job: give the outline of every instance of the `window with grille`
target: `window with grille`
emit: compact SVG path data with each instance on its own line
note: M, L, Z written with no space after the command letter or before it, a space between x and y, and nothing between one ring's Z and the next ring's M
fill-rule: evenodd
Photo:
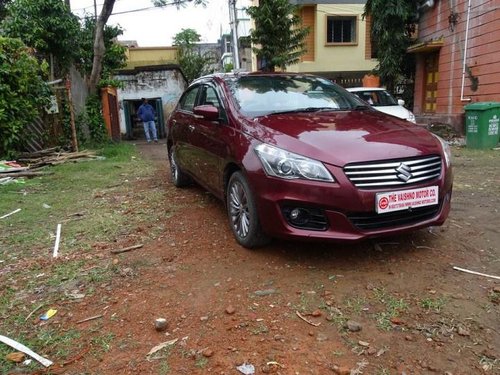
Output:
M357 16L327 16L327 39L326 37L327 44L357 44L357 24L356 26Z

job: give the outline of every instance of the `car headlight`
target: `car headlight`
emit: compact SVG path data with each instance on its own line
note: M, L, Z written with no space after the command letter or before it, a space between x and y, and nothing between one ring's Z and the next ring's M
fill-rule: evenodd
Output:
M335 181L331 174L321 162L265 144L259 144L255 150L263 166L265 171L268 175L285 179L304 179L331 182Z
M409 121L413 123L416 123L416 119L414 114L413 113L409 111L407 121Z
M450 167L451 163L451 149L448 143L443 139L437 135L433 133L432 133L435 138L440 142L445 158L445 162L447 167Z

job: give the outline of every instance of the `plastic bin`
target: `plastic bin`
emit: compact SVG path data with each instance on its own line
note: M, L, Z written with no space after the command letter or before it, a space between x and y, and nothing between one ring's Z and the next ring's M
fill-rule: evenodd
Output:
M465 106L466 126L466 143L467 147L477 149L484 149L493 148L499 143L500 106L500 102L477 102Z

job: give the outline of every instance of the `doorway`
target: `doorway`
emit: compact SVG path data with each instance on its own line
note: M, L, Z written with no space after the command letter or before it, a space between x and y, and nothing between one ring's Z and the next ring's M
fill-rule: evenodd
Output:
M425 78L424 101L424 113L436 113L437 104L436 100L437 98L437 94L439 75L439 51L425 56Z
M126 126L126 135L128 140L144 140L145 138L144 130L142 121L138 118L137 113L139 108L142 103L142 99L132 99L123 101ZM163 112L163 107L161 98L147 98L150 105L152 105L155 110L155 122L157 130L158 138L165 138L166 131L165 128Z

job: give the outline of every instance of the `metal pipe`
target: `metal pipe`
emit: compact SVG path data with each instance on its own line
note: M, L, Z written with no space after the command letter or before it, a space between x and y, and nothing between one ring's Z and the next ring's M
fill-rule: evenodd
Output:
M239 70L240 68L239 54L238 41L238 32L237 30L238 26L238 22L236 6L236 0L229 0L229 9L232 32L233 40L233 61L235 70Z
M464 98L465 75L466 71L466 66L467 52L468 44L469 24L470 18L471 0L469 0L468 3L467 15L466 26L465 40L464 44L463 63L462 80L461 87L461 101L471 101L471 98Z

